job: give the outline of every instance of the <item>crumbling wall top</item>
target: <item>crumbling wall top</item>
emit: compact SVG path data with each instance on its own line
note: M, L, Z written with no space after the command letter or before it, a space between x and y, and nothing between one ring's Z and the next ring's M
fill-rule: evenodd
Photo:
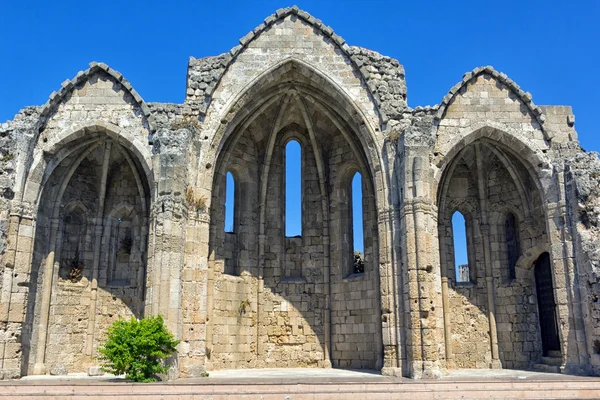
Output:
M236 58L255 38L281 20L291 15L298 17L316 29L332 41L351 62L355 70L361 77L366 87L380 111L382 123L387 122L389 118L402 118L402 112L406 107L406 87L404 77L404 69L397 60L383 56L376 52L357 47L349 47L343 38L334 32L333 29L308 13L295 7L278 9L275 14L266 18L264 22L240 39L239 43L228 52L217 56L198 59L190 57L188 65L188 73L186 93L186 103L189 107L185 112L205 115L210 104L212 94L226 71Z
M47 117L74 88L88 80L93 75L98 72L102 72L107 74L113 78L122 85L125 90L130 94L139 107L147 121L150 132L155 132L150 119L151 114L150 110L142 98L132 86L129 81L125 79L121 73L111 68L106 63L91 62L88 69L84 71L79 71L72 80L65 80L61 85L61 89L51 93L48 101L41 107L41 117Z
M491 66L482 66L464 74L462 80L452 87L448 93L443 97L436 115L436 120L442 120L448 106L452 100L459 92L462 88L475 80L480 74L488 74L498 81L504 84L519 97L522 102L527 106L539 124L544 134L548 139L552 139L552 134L548 132L544 129L544 123L546 118L541 108L533 103L531 93L523 91L516 82L509 78L505 73L499 72Z

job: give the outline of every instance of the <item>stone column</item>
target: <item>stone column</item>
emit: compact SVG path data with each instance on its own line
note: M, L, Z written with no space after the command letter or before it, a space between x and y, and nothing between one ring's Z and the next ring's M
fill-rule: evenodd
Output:
M2 290L0 296L0 324L7 328L9 321L9 314L11 307L11 302L14 270L15 260L17 252L19 227L20 223L20 218L19 214L15 213L10 215L8 230L8 243L7 250L5 254L5 262L2 286ZM8 337L5 337L0 344L0 356L2 357L0 369L0 379L4 378L6 366L7 347L8 343Z
M154 162L155 175L158 179L157 190L153 212L154 221L152 270L153 269L151 310L156 315L162 316L168 329L179 340L182 336L182 288L183 284L182 273L184 267L186 234L188 215L188 206L185 199L188 183L187 168L188 164L187 153L182 151L189 142L191 134L186 127L175 131L162 130L156 140L160 153L155 157ZM170 368L168 374L168 379L176 379L179 375L178 359L174 356L169 362ZM182 348L185 343L180 343L178 348Z
M548 204L547 225L549 230L548 234L550 245L550 251L552 263L553 281L557 320L563 360L562 371L566 373L581 374L589 374L590 364L590 358L587 347L587 342L579 277L573 251L573 238L569 227L570 217L567 211L567 195L563 165L555 166L556 184L558 202ZM578 204L578 200L574 197L575 208Z
M49 251L44 265L42 291L40 314L38 329L38 341L36 351L35 362L33 370L33 375L41 375L46 372L45 361L45 355L49 317L51 290L53 284L55 251L56 239L59 226L59 222L57 218L50 219L50 228Z
M448 368L451 368L451 364L453 363L452 342L451 335L450 309L448 293L448 279L446 275L445 268L446 264L443 262L441 263L442 269L442 275L441 279L442 285L442 302L444 314L444 339L446 355L446 360Z
M402 323L402 305L399 298L402 279L402 273L399 262L395 268L392 260L399 260L395 257L399 252L390 257L391 251L400 247L399 231L397 221L398 215L395 210L380 209L378 213L380 280L379 286L381 295L381 302L380 306L382 319L381 318L382 332L381 345L383 349L382 375L402 376L402 363L405 358L403 354L404 349L400 340L404 327Z
M8 244L5 256L6 261L4 275L3 274L2 290L0 296L0 322L7 322L10 308L12 289L12 281L18 242L18 235L20 220L20 216L16 213L10 215L8 231Z
M482 156L481 148L478 143L476 146L476 157L478 177L478 188L480 212L480 232L482 236L484 251L484 260L485 268L488 309L488 317L490 334L491 356L492 354L491 368L502 368L498 354L497 328L495 317L495 284L494 280L491 256L490 231L488 220L488 208L486 176Z
M94 335L97 305L98 289L98 275L102 242L102 238L104 229L104 207L106 196L107 177L111 154L112 142L108 141L105 145L103 159L101 178L99 190L98 206L94 223L94 251L93 256L92 273L90 297L90 304L86 350L86 354L91 357L93 352Z
M408 374L414 378L440 378L445 371L443 328L443 315L437 229L437 209L431 194L431 167L429 161L429 146L409 146L405 145L404 152L405 171L404 176L406 184L402 219L405 236L404 260L408 277L405 287L405 297L407 295L409 323L407 338L407 355L409 359Z
M265 260L264 260L266 236L264 233L264 224L262 223L263 219L261 218L260 232L258 236L258 245L259 247L258 252L259 258L258 256L257 297L257 312L256 335L256 349L257 359L260 359L260 355L264 354L264 343L261 339L261 327L263 303L264 298L262 294L264 289L264 270ZM261 213L265 206L261 205ZM263 217L264 213L260 215Z

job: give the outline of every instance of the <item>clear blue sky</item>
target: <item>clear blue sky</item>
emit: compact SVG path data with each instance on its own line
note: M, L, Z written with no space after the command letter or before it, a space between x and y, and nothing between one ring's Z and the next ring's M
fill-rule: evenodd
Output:
M541 1L513 0L497 2L485 1L299 1L295 4L327 23L350 44L366 47L398 59L406 68L409 106L439 103L441 99L465 72L482 65L491 65L506 73L524 89L532 93L534 102L541 105L572 105L576 116L576 126L584 149L600 150L600 137L596 121L600 83L600 1ZM182 102L185 94L185 76L188 58L220 54L235 46L240 38L278 8L293 5L293 1L101 1L6 1L0 2L0 47L2 58L0 65L0 121L11 119L23 106L44 104L52 90L58 90L62 81L72 78L91 61L102 61L124 74L147 102Z
M455 267L468 263L467 251L466 228L466 224L464 216L459 212L455 212L452 217L452 224L454 244L454 257Z
M600 138L597 121L600 87L600 1L528 1L524 0L486 1L298 1L294 3L329 25L350 44L366 47L397 59L405 66L409 106L436 104L463 75L477 66L490 65L506 73L526 91L532 92L534 103L541 105L572 105L576 116L576 126L582 146L588 150L600 150ZM277 9L295 4L283 1L167 1L6 1L0 3L0 121L11 119L23 106L44 104L51 92L60 88L60 83L86 68L90 61L102 61L124 74L147 102L182 102L185 94L185 78L188 56L201 57L223 53L237 44L239 39Z

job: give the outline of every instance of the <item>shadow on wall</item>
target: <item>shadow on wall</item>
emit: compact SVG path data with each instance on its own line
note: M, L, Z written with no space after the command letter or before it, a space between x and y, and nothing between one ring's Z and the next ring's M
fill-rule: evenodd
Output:
M544 213L540 194L527 170L511 152L498 143L487 139L480 139L464 147L446 166L438 194L440 255L443 276L448 276L449 309L446 314L451 334L451 347L448 351L449 368L488 368L494 364L488 315L490 294L494 300L498 357L504 368L528 368L542 356L542 344L534 272L531 265L523 266L516 264L520 254L547 242ZM492 276L494 284L493 289L487 285Z
M267 86L253 98L262 100L255 104L259 112L255 111L227 137L218 156L213 182L209 252L215 275L212 316L212 336L207 339L207 356L213 369L249 367L328 367L330 357L334 367L381 369L383 357L381 333L375 193L366 154L362 151L355 132L334 123L335 115L319 101L305 102L306 96L324 96L323 90L313 90L311 81L294 68L283 74L280 81L294 80L297 91L274 93L269 98ZM359 170L363 179L361 183L364 201L354 213L363 217L360 230L365 232L364 243L364 272L354 273L354 242L352 197L352 179ZM327 337L331 337L331 358L328 354ZM331 296L331 310L327 309L326 297ZM258 277L264 278L264 287L259 287ZM301 149L288 151L290 145ZM288 172L296 173L294 182ZM296 165L294 169L289 168L293 159ZM331 276L331 284L327 284L326 276Z
M44 363L46 369L65 368L71 372L83 372L90 365L94 365L95 346L101 342L106 328L118 317L143 316L148 223L148 187L138 161L123 147L100 134L96 141L71 143L63 154L69 153L58 165L42 188L37 214L30 287L23 333L22 375L32 374L34 363ZM52 271L51 281L43 272ZM55 265L48 271L47 265ZM51 283L50 290L44 288Z

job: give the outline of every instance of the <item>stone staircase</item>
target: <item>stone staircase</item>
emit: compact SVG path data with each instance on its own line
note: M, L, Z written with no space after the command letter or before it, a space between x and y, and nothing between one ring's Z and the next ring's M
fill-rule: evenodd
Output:
M340 383L317 382L307 383L264 383L260 381L246 384L207 379L184 382L166 382L150 384L123 382L112 382L97 383L81 380L81 382L65 381L52 382L42 380L37 382L0 382L0 400L96 400L127 400L131 399L150 400L304 400L430 400L500 399L504 400L543 399L599 399L600 383L599 378L585 379L578 377L570 378L560 374L558 379L486 379L422 381L413 381L403 379Z
M541 357L540 363L533 363L532 369L539 372L554 373L560 373L560 367L562 363L562 357L560 351L551 350L547 352L547 356Z

